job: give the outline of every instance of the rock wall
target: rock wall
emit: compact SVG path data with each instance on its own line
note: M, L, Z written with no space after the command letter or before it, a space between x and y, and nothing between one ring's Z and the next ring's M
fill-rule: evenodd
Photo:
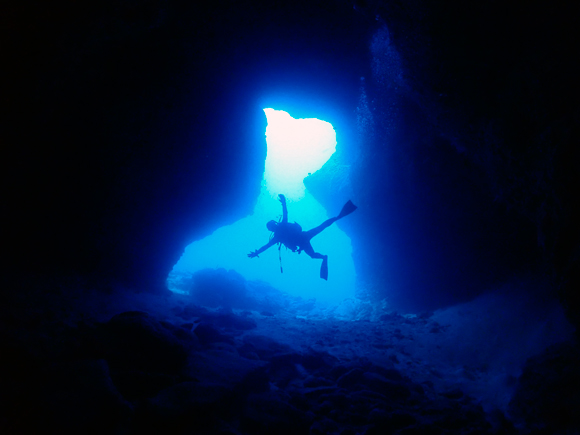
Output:
M19 281L23 275L77 275L134 287L159 288L186 244L251 211L259 186L265 154L263 106L309 100L308 106L295 116L318 116L344 128L340 140L347 145L335 161L333 183L309 183L324 204L341 201L338 191L352 196L360 210L343 227L353 235L357 265L363 288L372 297L383 297L385 287L393 304L414 309L440 306L471 297L512 271L541 265L556 274L572 318L579 311L572 301L578 257L580 214L576 194L578 155L578 66L566 48L579 42L570 4L532 2L523 9L513 3L470 5L454 0L425 4L421 1L291 2L265 5L228 2L204 4L150 0L137 6L131 2L105 2L75 6L63 1L49 6L11 6L4 15L8 24L2 27L8 78L2 82L2 143L9 152L3 161L6 250L11 258L4 276Z
M353 16L349 4L337 5L335 12L322 3L290 2L264 7L260 4L217 3L212 5L151 0L137 6L131 2L102 2L75 7L65 2L32 8L13 6L2 30L9 47L6 57L10 77L3 81L2 144L11 152L3 162L6 228L11 236L6 250L10 253L9 275L18 283L23 275L53 276L81 275L102 283L119 283L129 287L159 288L185 248L190 243L251 212L260 187L266 150L264 107L309 99L310 105L301 116L322 112L326 118L356 99L356 88L347 88L366 55L360 48L366 31L358 22L342 18Z
M580 38L569 18L571 13L566 5L533 3L523 10L514 4L465 5L454 0L427 5L420 2L368 2L356 5L359 12L376 18L378 25L369 41L371 73L360 82L359 101L356 111L358 138L352 154L326 169L331 174L340 166L350 165L350 188L342 190L341 177L325 187L323 179L310 181L314 191L323 196L351 189L361 211L348 228L354 235L357 264L362 290L380 299L386 297L396 306L414 310L436 307L469 298L517 271L538 269L554 277L554 285L571 314L579 309L571 296L578 284L577 276L580 235L574 223L580 216L575 197L580 180L571 166L580 163L580 156L575 145L578 138L577 90L573 83L578 70L562 46L562 40L577 46Z

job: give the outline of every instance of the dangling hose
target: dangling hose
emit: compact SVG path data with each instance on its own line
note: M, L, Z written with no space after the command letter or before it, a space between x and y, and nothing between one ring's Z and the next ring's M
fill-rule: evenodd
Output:
M279 253L279 257L280 267L281 273L283 273L283 271L281 259L281 248L282 244L280 242L279 246L279 250L278 248Z
M281 259L281 248L282 244L280 242L279 245L279 258L281 274L283 271ZM273 232L271 232L269 240L272 240L275 235L275 233ZM282 219L282 217L281 215L278 219L278 223L280 223Z

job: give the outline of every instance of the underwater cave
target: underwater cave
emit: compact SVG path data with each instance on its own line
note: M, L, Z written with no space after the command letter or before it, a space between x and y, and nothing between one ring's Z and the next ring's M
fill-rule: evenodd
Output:
M348 236L335 225L326 229L313 241L317 251L331 253L332 275L330 282L318 279L319 261L313 261L305 254L299 257L286 247L277 245L263 254L259 261L249 261L245 254L251 247L265 244L269 233L266 229L266 223L273 218L280 219L283 212L277 195L284 194L288 202L290 222L299 221L304 229L313 228L329 218L328 213L304 186L304 179L319 170L337 150L336 133L331 124L314 118L296 119L285 111L266 108L265 112L268 122L265 134L267 145L267 154L261 189L252 214L232 224L217 229L209 236L188 246L168 277L168 289L183 294L190 294L194 300L201 298L208 303L206 291L195 288L195 272L207 269L222 269L233 270L248 280L266 283L287 294L324 303L338 304L346 299L355 297L355 276L351 244ZM220 306L220 301L216 299L214 306Z
M580 37L572 4L467 3L458 1L309 1L196 3L179 0L109 1L79 5L59 0L50 4L13 4L1 15L7 79L2 81L2 122L5 252L0 309L0 432L4 434L59 433L137 433L242 435L265 434L548 434L567 435L580 432L580 352L578 344L580 270L580 208L578 202L580 155L579 67L569 47L579 47Z

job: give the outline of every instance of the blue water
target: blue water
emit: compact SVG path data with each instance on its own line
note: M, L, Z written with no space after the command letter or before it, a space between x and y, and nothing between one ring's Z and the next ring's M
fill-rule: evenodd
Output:
M282 207L277 198L280 193L286 195L290 222L298 222L304 231L311 229L330 217L337 215L340 210L326 210L306 189L303 182L305 177L321 168L337 149L336 132L330 123L316 119L296 119L286 112L272 109L264 109L269 123L266 130L267 154L261 191L252 214L230 225L218 228L210 236L189 245L171 273L190 274L206 268L222 268L238 271L245 279L263 281L288 294L308 299L313 298L320 302L333 304L355 296L355 275L350 238L334 224L312 239L312 245L316 252L329 255L329 280L325 281L319 278L321 260L313 260L304 253L299 255L282 247L280 251L276 245L256 258L247 258L248 253L266 244L271 236L265 225L270 219L278 220L282 213ZM170 273L169 289L179 292L189 289L177 286Z

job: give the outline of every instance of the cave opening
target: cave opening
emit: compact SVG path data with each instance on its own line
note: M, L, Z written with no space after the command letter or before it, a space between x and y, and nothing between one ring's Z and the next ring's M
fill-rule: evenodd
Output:
M328 282L319 278L320 261L312 259L304 253L298 255L282 246L280 250L275 246L262 253L259 258L251 259L247 257L248 252L266 244L269 234L265 224L270 220L281 219L282 209L277 196L282 193L286 196L290 222L298 222L304 231L314 228L329 218L338 214L339 210L326 210L305 187L304 179L317 172L331 157L337 149L336 131L331 123L315 118L294 118L286 111L266 107L263 111L267 119L266 137L267 151L261 188L252 214L233 223L216 229L212 234L187 246L183 254L170 273L167 282L168 288L175 293L193 294L197 293L194 275L203 270L227 270L241 280L265 283L289 295L307 300L314 299L321 304L338 304L344 300L355 296L355 271L350 238L335 224L327 228L311 241L316 252L329 255L329 277ZM236 302L215 299L214 304L219 305ZM206 297L202 302L212 304Z

